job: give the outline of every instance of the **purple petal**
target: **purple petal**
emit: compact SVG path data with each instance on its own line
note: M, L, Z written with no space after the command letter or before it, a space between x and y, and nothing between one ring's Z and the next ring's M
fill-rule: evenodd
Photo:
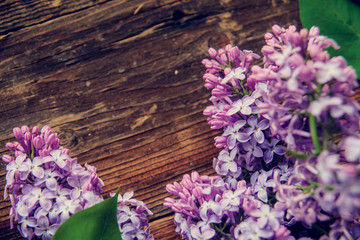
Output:
M279 155L284 155L286 152L285 147L281 146L277 146L274 148L274 152Z
M78 189L79 188L74 188L71 192L70 196L72 200L73 199L74 200L79 198L81 193Z
M54 235L57 229L60 225L61 224L55 224L51 225L48 229L48 233L51 233L49 234Z
M257 194L258 198L264 202L267 202L268 200L268 198L266 190L262 189L260 190L259 190Z
M240 112L245 115L250 115L252 113L252 109L248 106L246 106L242 108Z
M120 223L124 223L129 220L129 216L125 213L120 213L118 218L118 222Z
M35 157L33 160L33 165L37 166L42 164L43 162L43 158L39 157Z
M273 218L269 218L269 220L268 218L269 224L273 230L277 230L280 226L280 224L278 220Z
M250 126L253 127L257 126L258 120L256 116L253 116L249 117L247 121Z
M41 198L40 201L40 206L44 209L48 211L49 211L52 206L52 201L47 199Z
M245 97L241 100L243 101L243 105L245 106L252 105L250 104L254 103L255 99L250 97Z
M233 127L235 131L237 131L241 128L246 124L246 121L244 120L240 120L236 122L235 123Z
M261 120L257 126L259 129L264 130L268 128L269 128L269 121L266 119L262 119L264 120Z
M38 199L32 195L28 195L24 196L24 201L29 208L33 207L38 201Z
M250 136L246 133L239 132L236 137L237 140L242 143L247 142L250 138Z
M263 132L259 130L257 131L255 131L254 137L256 141L260 144L263 143L265 138Z
M43 228L47 228L49 226L49 222L47 217L45 216L41 216L37 219L37 223L38 227Z
M239 110L239 108L235 106L232 107L232 108L227 111L226 115L229 116L230 116L238 112Z
M257 224L259 228L264 228L266 226L267 222L267 218L263 217L259 217L261 218L257 219Z
M45 173L43 168L39 167L35 167L34 169L33 167L32 173L35 177L39 178L43 178L44 177L44 173Z
M15 180L14 179L15 171L11 171L13 170L9 171L8 171L6 175L6 179L7 183L5 184L9 185L13 184Z
M18 156L15 160L15 161L17 165L21 165L23 163L27 156L26 154L22 154Z
M227 144L229 148L229 149L233 149L234 148L236 143L236 139L230 136L227 138Z
M202 233L204 239L211 239L214 235L215 237L215 231L212 229L208 229L204 231L203 234Z
M67 178L68 184L74 188L79 187L81 187L79 180L77 176L71 176Z
M269 150L266 150L264 154L264 160L266 163L270 163L273 159L273 152Z
M263 157L263 152L260 147L256 146L254 148L253 155L256 157Z
M197 239L201 237L200 231L199 228L195 227L192 227L190 231L191 231L191 236Z
M55 191L56 190L58 185L56 179L54 178L49 178L51 179L47 179L45 182L47 188L53 191Z
M229 170L232 172L236 172L237 170L237 164L235 162L231 162L233 163L229 164Z

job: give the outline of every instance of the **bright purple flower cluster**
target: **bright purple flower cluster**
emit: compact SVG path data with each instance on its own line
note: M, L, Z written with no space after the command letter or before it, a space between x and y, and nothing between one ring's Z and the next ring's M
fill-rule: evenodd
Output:
M154 239L150 232L149 223L147 218L145 212L149 215L153 215L153 214L142 201L139 201L135 199L131 199L134 193L135 192L126 192L123 196L119 195L118 200L117 217L120 230L123 240L130 240L134 239L139 240L152 240ZM129 202L130 206L128 204Z
M87 164L83 167L77 163L77 159L69 157L69 150L61 147L57 134L52 132L48 126L44 126L41 130L36 126L30 131L27 126L12 129L18 142L10 142L6 144L7 149L14 152L14 156L3 155L2 159L7 165L6 183L4 193L4 198L10 197L12 207L10 211L10 224L12 229L15 220L18 224L18 228L22 236L28 239L35 237L45 239L51 239L58 227L73 214L103 201L102 192L103 183L96 173L96 168ZM118 207L119 230L131 227L138 239L152 239L149 230L149 224L144 214L145 210L152 214L141 201L129 200L133 193L124 193L129 199L124 199ZM127 221L124 217L124 213L132 214L132 218L136 218L142 221ZM128 201L137 208L135 212L125 205ZM127 213L125 207L130 210Z
M331 57L324 49L330 47L339 48L334 41L320 35L318 28L296 30L295 25L285 29L275 24L272 33L265 34L266 45L262 49L264 66L253 65L253 59L259 57L250 51L240 51L238 47L228 46L224 49L209 49L210 59L204 59L203 63L207 69L204 75L205 87L213 92L210 101L214 104L203 110L212 129L223 129L223 135L215 137L215 146L223 149L213 161L213 167L220 176L212 177L200 176L196 173L184 176L181 182L167 185L167 191L180 199L167 198L164 205L175 212L176 231L185 239L356 239L360 238L360 164L359 103L350 98L354 95L354 88L358 86L354 69L346 64L342 57ZM342 136L342 141L336 141L335 136Z

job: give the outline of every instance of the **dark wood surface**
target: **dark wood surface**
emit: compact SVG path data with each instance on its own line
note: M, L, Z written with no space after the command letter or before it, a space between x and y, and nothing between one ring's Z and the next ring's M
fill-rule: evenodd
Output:
M62 145L70 149L72 157L77 157L81 164L88 163L97 167L99 176L105 181L104 197L121 185L123 191L134 190L136 198L145 202L155 215L149 219L155 239L180 239L174 231L172 211L163 207L163 199L168 196L164 185L181 179L183 174L196 170L202 174L213 174L212 159L219 152L213 145L213 137L220 133L210 129L202 112L209 103L210 92L203 87L202 75L204 71L201 60L208 57L207 47L223 47L228 43L239 45L241 49L251 49L259 53L264 42L262 37L275 23L285 26L294 24L300 27L297 1L285 0L186 0L182 1L166 0L124 1L48 0L21 1L5 0L0 3L0 154L6 153L5 142L13 141L12 128L23 125L48 125L59 134ZM16 229L9 230L9 200L0 200L0 239L22 239ZM5 183L5 164L0 163L0 195L2 196Z

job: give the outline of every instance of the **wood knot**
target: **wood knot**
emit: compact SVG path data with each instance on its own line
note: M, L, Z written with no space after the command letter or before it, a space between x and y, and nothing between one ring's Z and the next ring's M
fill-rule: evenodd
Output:
M69 129L64 129L66 130L62 130L58 133L58 137L60 140L60 145L62 145L66 147L67 148L72 148L76 147L79 143L79 137L75 135L74 131Z
M180 20L186 15L183 11L179 10L174 10L173 15L172 13L173 19L173 20L178 21Z

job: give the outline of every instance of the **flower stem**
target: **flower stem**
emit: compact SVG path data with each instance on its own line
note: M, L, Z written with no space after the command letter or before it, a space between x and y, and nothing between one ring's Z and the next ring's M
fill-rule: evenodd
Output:
M214 224L212 223L210 224L217 233L225 237L226 239L231 240L236 240L225 233L219 228Z
M243 80L242 82L241 80L239 81L243 91L244 95L248 95L248 93L244 86Z
M322 150L319 139L317 129L316 121L316 117L311 114L310 114L309 118L310 124L310 131L312 139L315 149L315 154L318 155L320 154Z
M309 159L307 158L311 157L311 155L302 153L291 149L286 149L286 152L293 156L294 157L300 159Z

